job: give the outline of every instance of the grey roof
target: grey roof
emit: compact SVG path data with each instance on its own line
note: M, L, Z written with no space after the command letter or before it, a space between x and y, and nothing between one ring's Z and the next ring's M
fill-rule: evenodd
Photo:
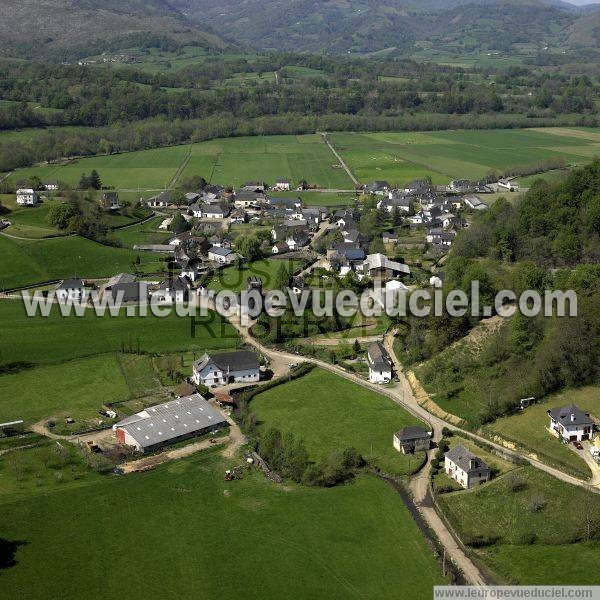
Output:
M84 283L82 279L78 278L70 278L72 279L67 279L63 281L58 285L57 290L80 289L84 287Z
M444 455L464 471L468 473L470 472L490 470L485 462L460 444L458 444Z
M578 407L573 404L565 407L557 407L549 410L548 413L554 420L566 426L575 426L592 425L593 423L592 419Z
M130 283L135 282L136 278L135 275L127 273L120 273L110 278L105 286L105 289L109 289L120 283Z
M233 253L233 252L234 251L229 248L225 248L217 246L213 246L207 251L209 252L217 255L226 257Z
M200 359L194 363L194 368L199 371L207 365L211 363L215 365L223 371L227 372L252 370L259 369L259 365L257 356L254 352L245 350L240 350L210 355L206 354Z
M224 208L220 205L216 204L218 205L208 205L204 207L203 211L208 214L226 214L228 211L228 209Z
M143 300L148 301L148 288L146 282L123 282L112 285L108 291L115 300L116 300L120 292L122 292L122 298L121 302L139 302Z
M429 439L431 434L423 428L419 426L408 426L395 433L395 436L399 441L404 442L421 439Z
M118 423L115 427L124 429L131 436L143 447L149 447L167 442L179 437L192 435L196 432L218 427L227 422L225 418L214 409L210 405L199 393L191 395L148 408Z
M381 370L383 369L388 370L391 366L391 360L387 351L380 342L373 342L368 346L367 353L369 365L372 368Z

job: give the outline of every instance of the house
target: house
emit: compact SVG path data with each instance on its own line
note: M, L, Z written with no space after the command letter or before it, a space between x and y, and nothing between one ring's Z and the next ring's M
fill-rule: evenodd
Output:
M222 219L226 218L229 213L229 209L226 207L216 204L218 205L206 205L203 207L202 214L203 218L212 219Z
M130 446L143 453L152 451L176 442L209 433L215 433L219 430L228 426L227 420L218 412L199 394L195 393L189 396L171 400L162 404L149 407L113 425L117 440L124 445Z
M193 371L191 379L196 385L203 385L207 386L222 385L235 382L243 382L247 383L258 382L260 378L260 372L258 358L254 352L243 350L229 352L210 355L206 354L193 364Z
M112 298L113 302L120 301L121 304L144 304L148 302L149 297L148 284L144 282L129 281L125 280L114 284L109 287L105 287L105 294L108 293Z
M190 214L195 218L202 218L203 216L203 206L197 203L194 203L190 205L188 210L188 214Z
M362 244L366 241L364 236L356 229L351 230L343 233L343 241L346 243L355 244L360 246Z
M71 301L80 302L86 300L88 293L84 286L83 280L79 278L73 278L62 281L56 288L56 298L60 301L64 302Z
M238 254L229 248L225 248L214 246L208 250L208 260L216 262L222 264L230 264L239 258L239 254Z
M240 190L235 194L234 205L238 208L248 208L254 206L259 206L260 202L264 200L264 194L252 191Z
M295 251L305 247L309 244L310 238L307 232L303 230L297 230L292 232L286 237L285 241L291 251Z
M156 291L152 293L152 300L155 302L167 304L181 304L185 302L189 299L189 292L191 288L191 282L186 276L181 276L176 278L167 280L161 283Z
M376 253L367 255L364 261L358 270L364 275L381 280L391 279L403 275L410 275L410 268L405 264L390 260L388 257L380 253Z
M464 196L463 200L466 206L474 210L484 210L488 209L488 205L481 200L478 196L474 195Z
M38 204L39 200L38 194L32 189L18 189L16 192L16 200L17 204L21 205L25 205L32 206Z
M292 292L296 295L300 295L305 287L305 282L304 277L300 276L293 276L292 279L290 288Z
M273 187L273 190L280 191L290 191L291 189L292 184L290 180L288 179L282 178L278 178Z
M504 189L510 192L514 192L519 191L519 185L513 181L506 179L500 179L497 184L499 188Z
M190 282L195 282L198 277L199 277L201 269L201 261L196 258L183 257L183 256L176 259L177 264L181 270L181 276L187 278Z
M456 222L457 218L454 214L450 213L444 213L438 217L439 222L440 221L444 228L448 228L450 227Z
M167 191L164 191L148 200L147 205L152 208L163 208L168 207L171 202L171 193Z
M468 192L472 187L471 181L466 180L452 180L448 186L448 190L455 193L463 194Z
M59 189L59 185L57 181L49 181L44 184L45 191L58 191Z
M369 381L373 383L389 383L392 378L392 361L384 346L379 342L373 342L368 346L367 353L367 361L369 369Z
M452 243L457 233L453 231L445 231L442 229L434 229L429 230L426 237L426 242L433 244L440 244L444 246L451 246Z
M552 433L561 439L566 442L573 441L591 440L593 438L594 424L588 413L583 412L580 408L573 404L565 407L554 408L546 411L550 418L549 428Z
M378 208L387 210L390 214L396 209L405 212L409 212L411 208L411 202L409 198L402 196L398 197L394 196L390 196L389 198L381 200L378 204Z
M268 197L266 201L270 206L282 208L288 208L292 209L301 207L301 200L297 198Z
M264 182L253 181L245 182L241 189L243 191L254 192L258 192L263 193L266 191L267 187Z
M483 460L464 448L461 444L458 444L445 454L445 471L448 476L455 480L466 489L470 488L488 481L491 479L491 470Z
M396 244L398 241L398 235L394 232L383 232L382 237L383 243L386 244Z
M283 241L278 241L273 245L271 250L273 255L274 254L280 254L285 253L290 251L290 249L287 243Z
M393 435L393 445L396 450L405 454L411 454L415 452L429 450L430 446L431 434L420 426L407 426Z
M389 183L386 181L374 181L365 185L363 189L364 194L385 195L389 188Z
M105 291L110 291L115 286L119 284L126 283L131 283L136 281L136 276L132 274L126 273L120 273L110 278L105 285L104 288Z
M118 193L113 191L114 192L103 192L100 203L103 209L109 211L115 210L119 210L121 206Z
M185 194L185 198L188 205L190 205L199 201L201 197L199 193L193 192L189 192Z
M414 180L406 184L403 190L404 194L410 195L414 195L428 191L431 185L429 181L425 180Z

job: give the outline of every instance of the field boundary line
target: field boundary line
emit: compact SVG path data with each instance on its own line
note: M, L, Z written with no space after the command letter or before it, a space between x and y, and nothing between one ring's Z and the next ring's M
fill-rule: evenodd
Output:
M187 166L191 158L192 150L192 144L190 144L188 150L188 151L181 164L174 175L169 184L169 189L173 189L177 183L183 172Z
M331 143L326 132L321 133L323 140L337 159L352 181L356 186L361 185L359 181L350 170L344 160Z

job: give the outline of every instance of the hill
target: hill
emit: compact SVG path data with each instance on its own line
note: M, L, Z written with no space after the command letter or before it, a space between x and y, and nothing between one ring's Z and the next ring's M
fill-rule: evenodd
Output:
M4 0L0 5L0 53L11 56L71 58L142 45L166 45L180 43L187 43L207 48L223 48L227 45L219 36L197 23L192 23L164 0Z
M439 49L458 46L468 49L495 50L511 50L515 44L525 44L535 47L565 44L570 28L579 18L578 8L557 0L434 0L424 3L413 0L332 0L325 2L313 0L225 0L216 5L210 0L172 0L172 4L192 20L201 19L219 31L226 31L237 40L261 48L318 52L373 52L389 49L405 52L412 49L417 41L431 45Z

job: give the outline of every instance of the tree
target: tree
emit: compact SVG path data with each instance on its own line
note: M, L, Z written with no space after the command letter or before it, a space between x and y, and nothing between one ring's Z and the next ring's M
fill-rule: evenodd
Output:
M190 224L186 220L181 213L176 213L171 222L170 226L170 230L178 234L190 230Z
M94 169L91 173L89 179L89 187L96 190L100 190L102 186L102 183L98 172Z
M241 236L237 241L237 248L239 252L247 261L252 262L262 257L261 244L258 238L254 235Z
M396 227L401 225L403 221L403 217L400 209L398 206L394 206L392 212L392 222L395 228Z
M56 204L51 206L47 215L47 222L54 227L63 230L68 228L70 220L78 213L72 203L65 203L63 204Z

